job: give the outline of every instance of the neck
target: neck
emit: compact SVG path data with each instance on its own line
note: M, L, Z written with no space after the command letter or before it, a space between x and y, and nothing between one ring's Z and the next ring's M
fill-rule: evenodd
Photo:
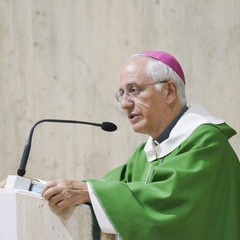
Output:
M169 110L168 119L166 119L164 126L162 126L161 130L159 132L155 132L154 135L150 136L154 139L157 139L169 126L173 125L172 128L174 127L176 123L182 115L187 109L186 110L186 105L178 105L180 106L176 107L173 109L170 108Z

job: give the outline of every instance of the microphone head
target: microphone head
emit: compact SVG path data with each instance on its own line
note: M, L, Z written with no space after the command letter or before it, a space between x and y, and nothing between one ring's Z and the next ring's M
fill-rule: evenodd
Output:
M110 122L102 122L101 129L102 127L102 130L111 132L117 130L117 127L114 123Z

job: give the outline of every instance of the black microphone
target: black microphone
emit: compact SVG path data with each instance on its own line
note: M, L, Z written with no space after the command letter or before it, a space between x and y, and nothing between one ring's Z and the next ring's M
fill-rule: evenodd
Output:
M24 149L20 164L17 174L20 176L24 176L26 172L26 167L30 151L31 147L33 133L36 126L41 123L44 122L66 123L77 124L83 124L95 126L103 128L102 129L102 130L110 132L117 130L117 126L113 123L109 122L95 123L82 121L70 120L52 119L44 119L35 123L31 130L27 141Z

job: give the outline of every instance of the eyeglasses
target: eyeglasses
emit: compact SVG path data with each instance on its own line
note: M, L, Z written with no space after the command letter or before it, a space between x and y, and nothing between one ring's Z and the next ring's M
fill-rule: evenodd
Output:
M136 84L130 84L126 87L126 91L122 90L124 89L119 89L119 92L116 93L115 96L118 102L121 103L123 102L123 98L125 93L130 98L135 98L148 87L152 85L154 85L160 83L165 83L169 81L170 80L163 80L161 81L150 83L143 85L140 86Z

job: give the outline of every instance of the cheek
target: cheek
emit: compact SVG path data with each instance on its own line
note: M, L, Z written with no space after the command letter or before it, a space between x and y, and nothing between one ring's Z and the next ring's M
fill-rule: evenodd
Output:
M157 91L151 91L146 94L141 96L141 98L137 99L135 102L138 107L141 108L141 112L145 115L148 116L149 114L151 118L152 115L157 115L158 112L162 112L165 106L165 100L163 95L162 92Z
M147 103L149 107L148 110L148 117L152 119L152 120L156 119L156 120L160 118L160 120L163 116L164 118L164 112L165 114L167 107L166 109L167 105L166 106L165 102L162 101L158 98L159 99L155 99L152 101Z
M157 94L155 92L155 95L150 96L146 98L145 99L144 103L150 107L148 108L155 109L161 109L165 103L164 100L164 98L159 94L161 93Z
M136 100L135 102L135 106L136 105L138 109L141 109L141 111L145 111L149 109L150 109L150 105L146 102L140 100Z

